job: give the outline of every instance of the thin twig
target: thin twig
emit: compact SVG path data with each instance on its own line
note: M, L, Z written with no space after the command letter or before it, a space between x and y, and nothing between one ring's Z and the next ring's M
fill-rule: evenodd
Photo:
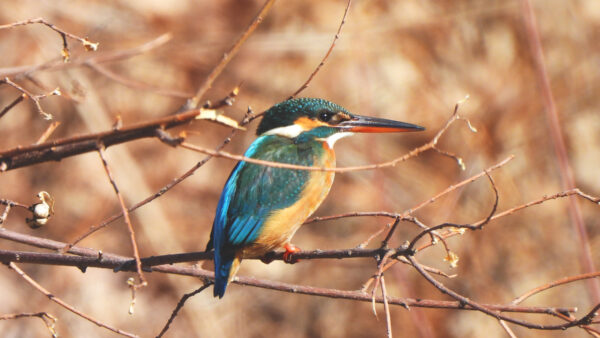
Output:
M295 92L288 98L288 100L295 97L308 87L309 84L315 76L324 65L326 61L332 52L336 44L336 42L339 38L341 33L342 28L345 23L348 12L351 5L352 0L348 0L343 16L337 31L331 44L328 50L323 58L319 64L316 68L310 75L304 84Z
M55 121L51 123L44 132L38 139L34 144L38 145L39 144L46 142L46 141L52 134L60 124L60 122L59 121Z
M388 338L392 338L392 327L390 310L389 306L387 293L385 281L383 274L382 274L380 278L381 280L381 292L383 300L384 309L386 321L386 333Z
M463 101L459 101L455 106L452 114L443 127L437 133L432 140L423 145L412 150L408 153L393 160L381 163L361 166L341 167L336 168L314 167L302 166L284 163L267 161L250 158L241 155L237 155L222 151L216 151L184 142L180 144L181 147L216 157L221 157L239 161L244 161L250 163L279 168L314 171L323 171L340 173L367 170L375 170L388 167L392 167L396 165L420 154L428 150L434 150L444 155L449 156L448 154L438 149L437 144L440 138L454 121L460 119L467 120L458 114L458 108Z
M9 111L19 103L24 100L26 96L25 94L21 94L14 100L4 108L0 111L0 118L4 116Z
M512 330L505 321L501 320L499 320L499 322L501 326L509 336L511 338L518 338L514 333Z
M188 100L185 106L184 110L194 109L198 108L201 100L205 93L211 88L212 84L231 60L237 53L241 46L254 31L262 21L276 0L267 0L256 16L238 39L228 51L224 53L220 61L212 70L199 87L194 97Z
M149 203L155 199L161 196L178 184L182 182L193 174L197 170L209 161L213 156L207 156L192 167L183 174L172 181L163 187L157 192L132 206L128 211L131 212ZM84 233L64 247L63 252L67 251L74 245L75 245L95 232L107 226L113 222L119 219L123 216L123 213L118 213L107 218L97 225L92 226ZM216 146L215 151L218 151L224 148L231 140L237 131L239 129L232 129L229 136L217 147Z
M55 59L41 64L2 68L0 68L0 77L13 77L17 78L30 75L36 72L47 70L57 70L87 65L88 62L93 63L102 63L122 61L130 58L150 51L168 42L173 36L167 33L160 36L139 46L127 49L105 52L94 53L93 55L88 55L72 58L69 63L64 63L62 59Z
M186 301L190 298L201 292L214 283L211 282L206 282L204 285L192 292L183 295L181 299L180 299L167 322L161 331L155 338L161 338L167 331L180 310L182 309Z
M417 211L434 202L443 196L459 188L476 180L484 175L502 167L515 157L512 155L494 165L487 168L479 173L468 178L456 184L454 184L443 190L443 191L411 208L406 210L401 213L396 213L383 211L365 212L353 212L330 216L316 217L307 220L304 224L333 220L350 217L383 217L396 219L397 218L402 218L400 220L411 221L410 215ZM580 193L586 196L589 200L593 201L594 197ZM531 203L543 203L539 201L535 201Z
M85 38L82 38L78 36L63 30L59 28L55 25L49 22L42 18L34 18L36 19L31 19L3 25L0 25L0 30L5 29L32 24L42 24L48 27L56 32L61 36L63 43L63 47L62 51L63 61L65 62L69 61L70 54L68 48L67 37L80 42L87 51L96 51L98 47L99 43L92 42Z
M387 248L388 244L388 243L397 227L397 226L401 219L400 217L397 217L383 241L382 240L381 247L386 248Z
M43 118L47 120L50 120L54 117L50 114L45 112L40 103L40 99L44 98L50 95L60 95L60 91L57 89L47 94L43 94L35 95L30 92L14 82L7 77L5 77L0 83L5 83L11 86L19 91L27 98L31 99L34 103L38 111ZM13 103L17 101L16 99Z
M576 187L573 171L570 164L566 146L558 113L552 92L549 78L545 63L541 39L537 26L535 13L531 4L530 0L521 0L523 17L525 25L526 38L528 38L534 63L537 82L540 87L549 127L551 138L557 159L563 189L572 189ZM583 272L590 273L595 271L595 264L593 260L589 238L583 218L581 209L577 199L570 196L568 207L569 213L573 227L578 234L580 245L580 259ZM588 290L596 303L600 303L600 283L595 278L588 281Z
M0 315L0 320L9 320L23 318L37 317L41 319L44 323L47 328L51 333L52 337L56 338L60 335L56 332L55 326L57 318L50 314L46 312L39 312L35 313L20 313L16 314Z
M554 287L582 280L600 277L600 272L594 272L592 273L588 273L564 278L542 285L531 290L516 298L511 302L514 304L519 304L529 297L538 293Z
M490 175L487 171L485 171L495 195L495 200L491 210L486 218L482 221L475 224L458 224L446 222L426 229L421 232L414 237L410 242L407 247L408 250L414 250L414 248L419 239L428 234L436 230L451 227L449 228L463 229L476 230L480 230L487 224L488 224L496 212L499 200L499 195L494 181ZM448 247L445 251L449 252ZM461 231L456 231L459 233Z
M99 326L107 329L118 334L129 337L138 337L135 335L127 332L110 326L101 322L90 316L76 309L72 306L62 300L51 293L29 276L14 263L10 263L6 266L13 270L27 282L40 292L44 294L47 298L68 310L81 317Z
M473 301L465 297L446 287L426 272L415 259L413 256L406 257L412 264L415 269L428 281L440 291L459 301L463 305L472 307L476 310L500 320L502 320L528 328L542 330L560 330L575 326L586 325L594 318L597 310L600 309L600 304L595 306L584 316L578 320L556 325L550 325L536 324L506 316L500 312L487 306Z
M139 280L139 284L133 286L136 288L142 287L147 285L147 282L144 276L142 269L142 265L139 252L138 245L136 240L135 233L129 214L128 210L122 195L114 179L110 169L107 162L104 150L105 149L102 144L98 144L98 153L100 158L102 162L103 167L114 191L117 196L128 230L135 260L136 262L136 270L138 274Z
M182 91L173 89L156 87L152 85L127 78L118 73L114 72L106 67L92 60L85 63L87 66L108 78L116 82L131 88L142 90L148 92L152 92L160 95L179 98L189 98L192 94Z

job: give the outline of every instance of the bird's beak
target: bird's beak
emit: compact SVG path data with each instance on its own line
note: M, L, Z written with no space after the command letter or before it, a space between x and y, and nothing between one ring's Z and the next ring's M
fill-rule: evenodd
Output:
M352 115L352 119L339 123L338 126L342 131L365 133L384 133L399 132L422 131L426 129L420 126L408 123L386 119L378 118L356 115Z

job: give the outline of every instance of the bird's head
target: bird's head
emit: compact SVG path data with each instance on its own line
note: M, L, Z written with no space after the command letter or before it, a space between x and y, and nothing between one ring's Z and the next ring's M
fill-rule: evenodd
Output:
M278 103L266 111L264 116L257 129L257 135L277 135L290 138L307 137L326 140L331 147L339 139L357 132L362 133L375 133L420 131L425 129L413 124L391 120L357 115L352 114L342 107L326 100L315 98L297 98Z

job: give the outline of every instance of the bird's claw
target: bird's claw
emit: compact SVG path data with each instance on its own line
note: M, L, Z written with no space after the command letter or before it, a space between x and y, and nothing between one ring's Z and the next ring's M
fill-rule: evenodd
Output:
M289 243L284 246L285 250L283 254L283 259L285 263L292 264L296 263L300 260L298 259L293 257L293 254L301 251L301 249L292 244Z

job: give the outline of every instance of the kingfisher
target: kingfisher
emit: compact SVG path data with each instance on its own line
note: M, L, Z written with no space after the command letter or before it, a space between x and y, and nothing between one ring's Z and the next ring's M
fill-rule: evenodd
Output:
M289 241L308 217L316 210L326 197L332 185L335 173L331 171L312 171L297 169L278 168L240 161L233 169L225 185L218 203L210 238L206 250L214 249L214 296L222 298L228 284L236 273L243 258L259 258L276 249L284 248L284 262L293 263L292 254L300 250ZM336 162L333 147L337 140L355 133L379 133L421 131L423 127L408 123L353 114L337 104L318 98L295 98L276 104L265 112L256 132L258 138L249 146L244 156L248 158L305 166L325 168L335 168Z

